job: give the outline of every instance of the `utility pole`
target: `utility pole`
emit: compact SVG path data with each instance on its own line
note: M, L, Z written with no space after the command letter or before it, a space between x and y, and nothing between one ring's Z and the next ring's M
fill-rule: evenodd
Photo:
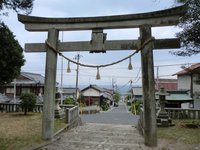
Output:
M61 92L61 105L63 105L63 57L61 57L61 90L60 88ZM62 43L63 41L64 33L62 30Z
M130 84L131 92L131 101L133 101L133 93L132 84L132 80L130 80Z
M134 109L134 113L136 116L136 112L135 101L133 101L133 89L132 85L133 81L131 80L130 80L131 94L131 107L132 105Z
M77 60L77 64L76 75L76 89L75 98L75 102L76 104L78 97L77 99L78 89L78 83L79 69L79 64L78 64L81 56L82 55L78 54L75 56L75 60Z
M13 96L14 100L14 103L16 103L16 79L14 79L14 96L13 94L14 98Z
M159 66L157 66L157 74L156 85L158 92L159 90Z
M16 104L16 77L14 80L14 104ZM14 111L16 111L16 105L14 105Z
M61 105L63 105L63 57L61 57Z
M111 97L113 97L112 106L114 106L114 100L115 88L114 90L115 86L114 84L115 84L113 76L112 78L112 92L113 96Z

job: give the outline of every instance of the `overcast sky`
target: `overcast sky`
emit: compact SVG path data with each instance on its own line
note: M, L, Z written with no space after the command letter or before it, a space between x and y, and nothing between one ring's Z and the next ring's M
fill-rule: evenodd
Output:
M79 17L102 16L113 15L130 14L148 12L170 8L175 6L174 0L139 0L141 1L135 0L35 0L32 16L51 17ZM127 70L128 60L124 62L104 69L100 69L101 80L95 80L96 73L96 69L80 67L79 80L80 85L84 84L111 85L113 79L116 85L125 85L128 81L133 80L134 85L141 85L141 75L140 68L141 70L140 52L132 58L133 70ZM170 76L180 70L180 66L183 64L194 63L198 63L198 55L191 57L179 57L169 54L169 50L158 50L154 52L154 65L159 67L158 73L160 78L175 78L175 76ZM9 17L2 17L2 20L6 23L16 36L22 47L24 47L24 43L29 43L44 42L47 37L47 33L41 32L29 32L25 30L24 25L17 20L17 14L14 12L9 12ZM124 52L120 51L116 51L114 52L108 52L104 54L90 54L87 52L80 52L81 57L79 62L86 64L102 64L111 63L127 56L133 52L129 51ZM44 74L45 68L45 53L24 53L26 61L25 66L22 67L22 71ZM138 39L139 36L138 29L125 29L123 30L107 30L103 31L107 34L107 40L130 39ZM91 39L91 31L79 31L73 32L70 31L61 33L59 37L61 41L86 41ZM153 28L152 33L155 38L170 38L175 37L175 33L181 30L177 27L163 27L161 28ZM71 66L72 72L67 74L66 71L67 65L67 61L63 59L63 86L75 86L76 78L76 66L72 64ZM57 78L57 82L61 83L61 58L58 56ZM77 55L77 52L69 52L63 54L72 59ZM157 69L155 66L155 75L157 75Z

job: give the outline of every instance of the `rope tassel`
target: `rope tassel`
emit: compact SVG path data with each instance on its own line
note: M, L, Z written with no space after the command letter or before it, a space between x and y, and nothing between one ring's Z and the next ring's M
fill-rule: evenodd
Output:
M97 67L97 71L96 80L100 80L99 67Z
M68 61L67 73L70 73L71 72L70 65L70 61Z
M132 70L133 69L131 61L131 57L129 57L129 61L128 70Z

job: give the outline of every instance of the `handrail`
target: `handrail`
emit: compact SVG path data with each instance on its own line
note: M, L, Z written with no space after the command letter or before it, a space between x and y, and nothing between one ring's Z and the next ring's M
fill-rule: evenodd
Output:
M66 123L69 124L69 127L74 127L78 125L79 123L79 111L78 106L75 106L71 108L67 108L66 111Z

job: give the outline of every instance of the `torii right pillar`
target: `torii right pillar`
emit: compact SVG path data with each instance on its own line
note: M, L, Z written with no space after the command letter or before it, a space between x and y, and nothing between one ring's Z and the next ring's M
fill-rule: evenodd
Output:
M152 41L147 44L144 47L141 51L141 57L142 75L142 79L143 95L144 103L143 101L144 111L144 139L145 145L153 147L157 146L157 138L156 119L155 99L155 89L154 74L153 55L153 41ZM144 26L140 26L140 35L141 45L142 45L147 41L152 38L151 29L152 28L148 25L142 25Z

